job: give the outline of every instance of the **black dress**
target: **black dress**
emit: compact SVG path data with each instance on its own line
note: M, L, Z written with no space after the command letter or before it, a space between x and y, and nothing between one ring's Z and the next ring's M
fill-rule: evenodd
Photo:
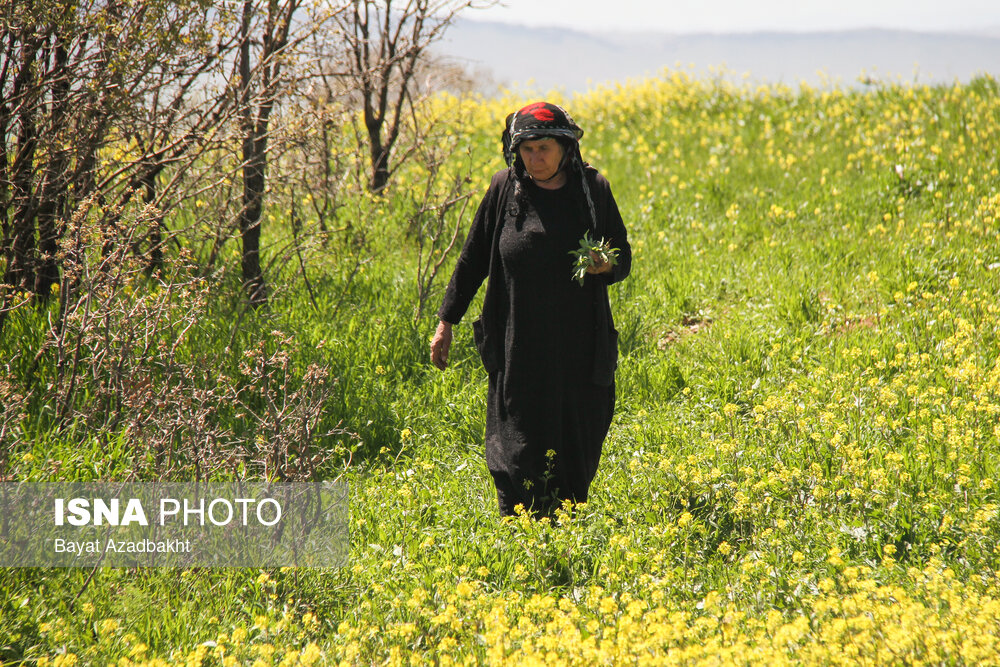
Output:
M489 372L485 444L487 464L496 485L501 514L512 514L517 503L540 514L548 514L564 499L585 502L600 459L602 446L611 422L615 401L613 366L606 379L595 379L595 359L602 356L601 348L616 344L607 297L607 283L627 275L631 255L613 198L617 237L612 241L624 252L625 268L610 276L588 276L582 286L572 276L571 254L590 225L585 209L581 206L579 184L573 182L557 190L544 190L525 180L526 205L514 215L504 205L497 209L501 224L493 229L493 262L480 247L486 239L476 240L475 221L439 315L446 321L457 321L467 306L469 265L479 263L492 264L484 313L499 350L487 354L480 334L477 341ZM489 207L489 194L476 217Z

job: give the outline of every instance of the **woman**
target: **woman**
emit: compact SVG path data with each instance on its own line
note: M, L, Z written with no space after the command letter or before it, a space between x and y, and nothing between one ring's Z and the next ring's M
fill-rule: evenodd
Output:
M606 287L629 275L631 252L623 222L607 180L580 158L579 141L583 133L562 107L539 101L508 116L503 136L504 154L509 168L495 174L477 212L438 313L440 321L430 346L433 364L445 369L454 325L460 321L484 279L488 276L481 317L473 325L475 341L488 374L487 418L485 444L487 464L495 482L501 514L512 515L519 504L538 515L550 514L564 499L585 502L612 418L615 400L614 375L617 359L617 341ZM593 239L606 239L618 252L615 266L595 255L582 285L573 279L572 255L587 232Z

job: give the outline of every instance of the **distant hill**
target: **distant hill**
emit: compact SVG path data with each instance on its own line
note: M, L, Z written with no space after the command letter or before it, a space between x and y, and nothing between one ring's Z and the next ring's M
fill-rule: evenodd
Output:
M524 87L529 80L541 91L557 87L570 92L583 91L597 84L654 75L663 68L681 69L708 76L714 68L724 67L728 78L738 80L748 73L752 81L818 85L831 80L842 85L855 85L862 74L878 80L935 83L966 81L985 71L1000 76L1000 30L986 27L973 34L948 34L877 30L819 33L760 33L676 35L649 33L591 33L558 28L538 28L462 19L450 27L438 51L471 67L490 72L496 83Z

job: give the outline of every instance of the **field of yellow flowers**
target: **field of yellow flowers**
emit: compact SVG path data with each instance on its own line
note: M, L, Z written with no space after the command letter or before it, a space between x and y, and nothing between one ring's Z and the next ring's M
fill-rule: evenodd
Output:
M290 306L278 326L300 338L299 354L335 359L344 396L378 452L339 469L351 487L351 561L339 570L129 570L0 572L0 659L46 665L391 665L436 664L588 665L813 664L963 665L1000 664L1000 85L989 76L953 86L763 87L699 80L671 72L570 98L554 95L585 130L582 154L611 180L636 256L632 276L611 295L621 340L617 412L589 504L567 508L554 520L499 520L481 444L486 386L467 324L458 327L451 368L442 375L426 363L430 315L413 331L398 313L407 256L381 259L358 279L366 291L334 320ZM512 94L504 99L442 99L442 107L466 114L452 136L469 150L481 186L501 163L498 138L503 116L528 100ZM47 455L44 442L22 452L23 471Z

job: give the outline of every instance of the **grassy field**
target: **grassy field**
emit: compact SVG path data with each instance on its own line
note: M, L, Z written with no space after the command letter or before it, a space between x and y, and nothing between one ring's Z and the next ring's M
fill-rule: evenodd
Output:
M331 455L315 474L350 482L350 562L336 570L1 570L0 662L46 665L94 664L263 665L324 664L829 664L968 665L1000 662L1000 237L1000 87L989 77L950 87L875 85L854 89L739 88L667 72L660 77L561 100L586 131L581 151L611 182L635 251L632 276L611 291L623 357L617 374L618 407L590 501L555 520L500 520L482 449L486 381L471 341L471 318L457 327L450 368L441 374L427 363L433 316L412 319L414 251L403 234L386 232L385 249L354 273L332 253L312 255L311 284L289 279L266 316L245 315L234 327L235 304L201 297L205 287L194 283L151 302L157 309L198 313L191 329L173 333L177 364L209 359L233 390L264 376L284 383L274 385L334 431L317 443ZM134 433L107 422L51 429L52 406L37 398L21 412L4 411L10 480L109 479L148 469L150 452L136 452ZM456 124L452 139L467 150L480 191L500 164L498 136L503 116L525 100L462 101L469 122ZM46 314L27 310L10 320L0 339L8 405L19 386L45 377L20 350L32 349ZM235 412L220 417L233 438L259 443L269 437L261 422ZM319 403L305 378L310 365L326 369ZM387 221L404 197L355 205L384 207Z

